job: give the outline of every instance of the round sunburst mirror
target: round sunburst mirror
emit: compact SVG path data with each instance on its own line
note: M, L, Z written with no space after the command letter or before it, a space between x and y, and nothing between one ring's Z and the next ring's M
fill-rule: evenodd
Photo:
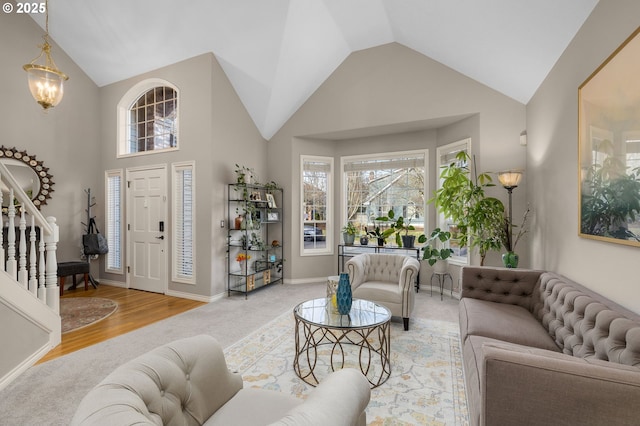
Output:
M36 159L35 155L30 155L25 151L20 151L15 148L8 148L0 145L0 160L8 169L20 186L31 199L37 208L40 209L42 205L47 204L47 200L51 198L52 188L54 184L53 180L48 168L43 165L43 162ZM1 188L3 195L3 202L4 206L8 205L8 197L9 189L2 181Z

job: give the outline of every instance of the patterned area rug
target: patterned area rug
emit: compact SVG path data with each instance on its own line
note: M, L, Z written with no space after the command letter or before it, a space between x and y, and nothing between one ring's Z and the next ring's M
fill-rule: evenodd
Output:
M106 318L117 310L118 304L114 301L102 298L86 297L74 297L70 298L60 298L60 313L62 321L62 334L93 324Z
M371 399L367 409L367 425L382 426L439 425L468 425L468 419L458 328L456 324L446 322L411 319L411 330L405 332L400 323L391 323L391 376L384 384L372 390ZM246 387L264 388L288 393L304 399L313 388L298 378L293 371L294 335L293 313L287 312L224 351L229 368L242 374ZM326 368L329 375L329 366L325 364L315 368ZM326 358L331 355L325 352Z

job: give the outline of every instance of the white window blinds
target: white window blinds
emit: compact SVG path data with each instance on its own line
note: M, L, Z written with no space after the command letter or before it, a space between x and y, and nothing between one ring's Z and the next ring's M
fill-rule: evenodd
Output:
M122 170L117 170L113 171L107 171L106 176L106 234L109 250L106 256L106 269L110 272L122 273L122 243L121 239L122 229L122 210L121 206L122 184Z
M173 214L174 222L174 257L173 280L178 282L195 283L195 183L194 162L173 164L174 190L174 210Z

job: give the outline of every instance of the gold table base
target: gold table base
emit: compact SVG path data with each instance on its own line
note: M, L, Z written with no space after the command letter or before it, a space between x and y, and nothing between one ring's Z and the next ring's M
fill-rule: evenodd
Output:
M345 367L345 349L342 345L353 345L358 347L358 361L361 372L365 375L372 388L376 388L385 382L390 376L391 368L389 357L390 351L390 321L367 327L349 327L342 328L308 323L303 319L295 316L295 346L296 354L293 367L296 375L306 383L315 386L320 382L316 374L319 347L325 345L331 345L331 372ZM380 371L376 373L374 366L380 366ZM344 318L348 321L346 314Z

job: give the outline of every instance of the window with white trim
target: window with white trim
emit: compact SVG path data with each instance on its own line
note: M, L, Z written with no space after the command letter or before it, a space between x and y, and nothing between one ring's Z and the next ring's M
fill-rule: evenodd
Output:
M149 79L137 84L125 94L118 105L118 156L140 155L174 150L178 149L178 90L171 83L157 79Z
M442 188L442 180L440 176L442 168L454 163L459 167L469 167L465 162L461 162L456 157L461 152L465 152L470 155L471 153L471 138L461 140L437 148L437 189ZM469 247L459 245L458 230L456 225L450 218L446 217L441 213L437 213L437 224L440 229L451 232L451 239L442 245L443 248L450 248L454 251L449 260L460 264L469 264Z
M333 203L332 187L333 183L333 158L302 155L301 160L301 174L302 226L300 231L301 239L301 255L316 255L333 254L332 238L333 232L332 209Z
M123 273L122 250L122 199L123 171L121 170L114 170L106 171L105 185L106 211L106 230L105 230L109 251L106 255L106 272L115 273Z
M172 164L173 188L173 271L172 277L173 281L191 284L195 284L195 237L196 233L195 226L195 162L176 163Z
M378 217L387 216L390 209L394 211L395 218L401 216L416 229L409 234L421 235L425 228L425 207L426 177L428 150L342 157L343 186L344 190L342 219L344 223L351 222L358 230L358 234L362 235L379 227L382 233L390 224L374 220Z

